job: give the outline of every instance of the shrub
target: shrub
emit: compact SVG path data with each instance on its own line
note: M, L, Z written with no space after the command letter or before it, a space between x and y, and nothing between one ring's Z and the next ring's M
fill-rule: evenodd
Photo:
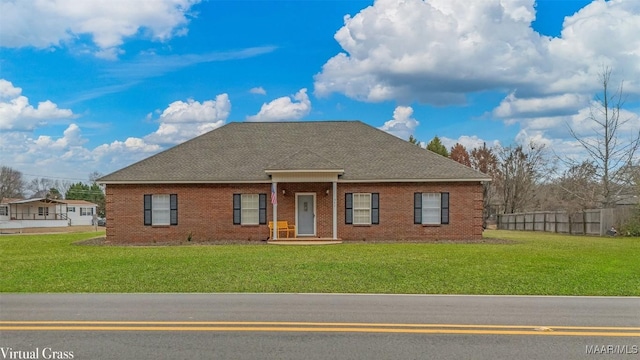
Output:
M624 236L640 237L640 206L634 212L632 216L621 226L619 233Z

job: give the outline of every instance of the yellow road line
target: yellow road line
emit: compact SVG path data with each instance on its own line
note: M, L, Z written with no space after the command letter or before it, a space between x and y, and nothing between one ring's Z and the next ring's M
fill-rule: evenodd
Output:
M61 321L0 321L0 325L17 325L21 324L36 325L186 325L200 325L204 326L217 325L233 325L252 326L256 325L279 326L322 326L363 327L399 327L422 328L478 328L501 329L532 329L545 327L552 329L575 330L609 330L632 331L640 331L640 327L610 327L588 326L563 326L517 325L496 325L474 324L426 324L404 323L358 323L336 322L293 322L239 321L79 321L63 320Z
M629 337L640 337L639 327L610 327L556 326L547 327L514 325L428 324L385 324L363 323L329 323L307 322L232 322L228 321L210 322L118 321L0 321L0 331L174 331L178 332L183 331L278 332L341 332L364 333L402 333L425 334L463 334L486 335L524 335L569 336Z

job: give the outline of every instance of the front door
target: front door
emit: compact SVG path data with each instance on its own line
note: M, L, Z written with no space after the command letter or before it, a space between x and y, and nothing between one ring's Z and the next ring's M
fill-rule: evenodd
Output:
M296 194L297 201L296 202L296 223L297 235L306 236L315 236L316 231L315 216L315 193L303 193L301 194Z

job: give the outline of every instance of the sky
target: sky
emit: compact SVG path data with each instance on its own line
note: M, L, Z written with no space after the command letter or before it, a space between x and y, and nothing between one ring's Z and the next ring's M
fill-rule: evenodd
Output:
M585 155L569 131L570 127L582 136L592 136L594 127L588 120L595 96L603 90L598 75L610 67L613 90L623 83L624 96L622 139L640 128L640 0L586 0L383 0L379 1L295 0L135 0L0 0L0 164L21 171L27 181L35 177L87 182L91 172L107 174L230 122L258 121L359 120L404 139L411 135L425 143L438 135L449 148L458 142L471 149L486 142L488 146L538 143L558 154L580 157Z

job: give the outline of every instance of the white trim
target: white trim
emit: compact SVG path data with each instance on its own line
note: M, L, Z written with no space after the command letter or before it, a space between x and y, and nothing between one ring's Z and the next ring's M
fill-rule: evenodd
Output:
M273 181L272 185L276 195L276 203L272 203L273 222L272 231L273 241L278 240L278 235L277 218L278 216L277 207L278 183ZM271 193L270 193L268 198L271 203ZM267 221L268 223L268 219L267 217Z
M241 225L260 225L260 193L242 193L240 198L241 208ZM249 211L254 212L255 210L256 216L256 222L246 222L245 217L245 211ZM245 201L249 201L249 197L252 197L251 201L252 203L255 196L255 208L251 207L245 207Z
M372 225L372 207L371 209L372 201L372 193L352 193L352 225ZM368 210L368 222L356 222L355 210ZM359 198L363 196L368 197L368 206L356 208L356 194Z
M337 182L335 181L333 182L332 183L332 236L334 240L337 240Z
M102 181L97 183L103 185L116 184L114 185L122 184L139 184L143 185L152 184L270 184L273 182L269 179L262 180L252 180L248 181L238 180L229 181L231 180L217 181L194 180L182 181L165 181L161 180L145 181Z
M230 180L218 181L206 181L202 180L186 181L164 181L160 180L150 181L102 181L97 183L103 185L134 184L138 185L157 184L270 184L274 181L270 179L265 179L263 180L250 180L246 181L240 180L228 181ZM491 182L492 178L468 179L464 179L447 178L443 179L350 179L346 180L340 179L337 180L338 183L412 183L410 182L425 183L452 182ZM327 173L335 172L333 170ZM312 173L307 171L304 173ZM325 183L329 181L321 181ZM281 180L278 182L285 182Z
M490 177L483 179L387 179L365 180L345 180L339 179L338 182L343 183L395 183L404 183L419 182L426 183L449 182L478 182L491 181Z
M295 192L295 209L296 231L296 237L301 236L316 236L317 232L316 210L317 204L317 197L315 192ZM312 195L314 204L313 213L313 234L299 234L299 229L298 208L299 196L301 195Z
M442 219L441 215L442 209L442 193L438 192L422 192L422 207L421 205L422 218L421 223L424 225L438 225L442 224ZM434 222L425 222L425 214L429 212L433 212L438 214L438 220ZM439 202L438 206L427 207L425 199L430 197L437 198L438 202Z

